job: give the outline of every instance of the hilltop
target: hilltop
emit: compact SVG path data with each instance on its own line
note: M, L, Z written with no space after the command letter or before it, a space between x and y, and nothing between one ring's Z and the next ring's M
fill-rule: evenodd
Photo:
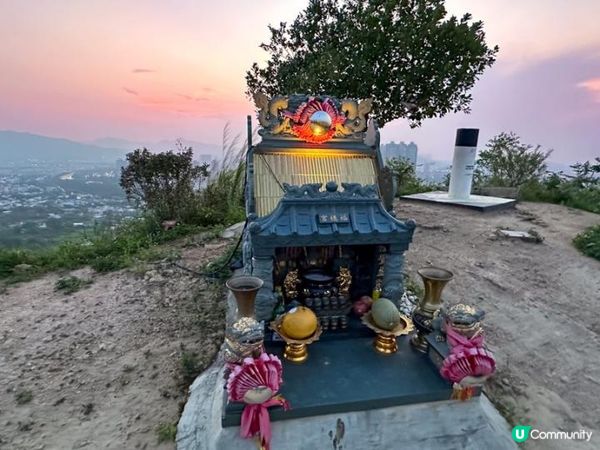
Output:
M53 273L33 281L7 287L0 299L4 313L0 317L0 358L5 388L0 393L0 443L16 449L46 448L71 448L79 446L119 448L156 447L158 426L168 437L178 419L187 384L196 372L210 364L222 340L225 313L219 286L165 261L106 274L97 274L89 269L69 272L94 283L69 296L54 289L57 279L70 273ZM585 429L599 433L595 420L600 394L599 296L600 292L600 262L579 253L571 244L572 237L589 226L600 223L600 215L551 204L520 203L516 209L486 214L442 206L399 202L396 206L397 217L413 217L418 225L406 259L406 271L416 284L420 284L415 269L430 263L453 270L455 277L443 292L446 303L475 303L487 311L485 322L487 341L498 361L498 372L485 389L490 397L509 421L539 424L546 429ZM226 243L220 239L204 242L188 238L165 248L178 255L178 264L195 269L226 251ZM525 230L532 228L545 238L542 243L503 240L494 233L498 227ZM524 448L551 448L545 440L543 446L531 440ZM173 443L162 443L161 448L173 448Z
M486 387L486 392L511 424L525 423L545 429L577 430L583 428L600 433L596 419L600 395L600 275L600 261L582 255L572 244L572 238L586 228L600 223L600 215L555 204L520 202L515 209L482 214L476 211L414 203L400 203L395 207L398 217L414 217L418 224L413 241L407 253L405 270L420 284L416 271L419 267L431 264L450 269L455 275L444 291L445 302L476 304L487 312L484 322L488 344L496 356L498 370ZM538 243L499 238L495 233L498 228L517 230L535 230L545 239ZM532 442L526 448L564 448L560 443L555 447L548 441Z

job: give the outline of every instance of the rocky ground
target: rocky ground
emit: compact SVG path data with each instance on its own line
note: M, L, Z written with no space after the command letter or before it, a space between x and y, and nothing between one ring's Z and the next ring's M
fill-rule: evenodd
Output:
M488 342L497 357L498 372L486 389L498 408L513 423L531 424L543 431L557 430L574 431L582 429L593 430L595 435L589 445L563 441L527 441L528 448L600 448L600 262L579 253L571 244L571 238L587 227L600 223L600 216L558 205L522 203L514 210L486 213L445 206L404 202L395 206L398 217L413 217L418 225L407 258L407 273L417 282L417 268L430 264L450 269L456 276L447 286L444 294L446 303L467 302L477 304L488 312L485 321ZM541 243L526 242L499 238L495 232L499 227L517 230L535 229L545 240Z
M10 287L0 297L0 376L2 387L0 391L0 449L119 449L174 448L168 434L173 433L193 377L212 361L222 341L224 325L225 303L221 283L215 284L164 261L156 264L144 264L133 269L102 275L83 269L70 274L93 281L90 286L70 295L55 290L55 281L68 274L52 274L36 280ZM179 264L195 269L224 252L229 241L219 240L204 244L186 240L186 247L179 244L169 249L180 254ZM167 440L159 444L160 434Z

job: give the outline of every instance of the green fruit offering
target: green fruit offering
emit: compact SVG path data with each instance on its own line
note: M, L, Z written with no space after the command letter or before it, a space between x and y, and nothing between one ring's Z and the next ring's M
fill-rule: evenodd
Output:
M400 322L400 313L395 305L391 300L384 298L380 298L373 302L371 310L373 320L378 327L387 331L394 329Z

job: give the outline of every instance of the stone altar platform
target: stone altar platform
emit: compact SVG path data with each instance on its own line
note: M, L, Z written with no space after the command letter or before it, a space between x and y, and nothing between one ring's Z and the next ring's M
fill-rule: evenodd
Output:
M516 203L516 199L477 195L470 195L469 200L459 200L448 198L448 192L442 191L429 192L414 194L399 197L404 200L426 202L451 205L477 210L482 212L493 211L514 207Z
M434 401L350 412L333 413L272 422L272 450L363 450L368 449L379 450L435 450L442 448L449 450L461 449L470 450L513 450L518 447L512 440L509 426L485 396L481 395L465 402L453 401ZM190 396L178 425L177 446L178 450L256 450L255 441L240 438L238 427L223 427L221 422L223 410L223 362L219 357L212 366L196 379L190 389Z
M391 356L377 354L372 347L374 333L355 320L350 320L348 330L323 335L319 341L309 346L309 359L303 364L294 364L283 359L283 342L273 341L271 334L267 335L265 343L268 352L278 355L284 366L284 381L281 391L293 408L284 413L280 408L270 408L273 435L272 450L392 450L399 449L432 450L442 448L449 450L501 450L518 448L511 438L511 428L483 394L464 402L449 400L452 387L440 377L433 361L447 353L447 345L432 338L430 356L412 350L407 336L398 338L399 352ZM190 395L178 424L176 441L178 450L256 450L256 442L239 437L240 405L225 403L224 361L220 353L214 363L196 379L190 388ZM228 294L228 316L236 310L233 296Z
M400 405L445 400L452 396L452 386L440 377L427 355L414 351L406 335L398 339L399 351L392 355L383 355L373 351L373 333L367 330L369 336L344 339L324 339L309 346L309 359L302 364L291 363L283 358L283 344L267 343L267 352L277 355L283 363L284 382L280 392L290 403L292 409L285 411L279 407L270 408L271 421L381 408ZM223 426L239 426L243 403L224 404Z

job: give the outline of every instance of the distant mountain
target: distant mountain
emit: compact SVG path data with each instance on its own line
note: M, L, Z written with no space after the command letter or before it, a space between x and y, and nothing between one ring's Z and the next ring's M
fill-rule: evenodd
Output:
M131 151L138 148L142 148L146 146L146 143L130 141L125 139L116 138L108 137L103 137L105 138L100 138L89 141L90 144L95 145L100 147L122 149L122 150Z
M23 162L29 160L52 161L113 162L124 157L126 152L119 148L104 147L65 139L44 136L21 132L0 130L0 162Z
M146 148L154 152L160 152L176 149L176 140L163 140L156 142L150 142L132 141L124 139L111 137L105 137L90 141L91 144L103 147L123 149L129 152L139 148ZM218 145L189 140L185 139L181 139L183 146L192 148L196 156L207 155L214 157L218 157L221 153L221 147Z

